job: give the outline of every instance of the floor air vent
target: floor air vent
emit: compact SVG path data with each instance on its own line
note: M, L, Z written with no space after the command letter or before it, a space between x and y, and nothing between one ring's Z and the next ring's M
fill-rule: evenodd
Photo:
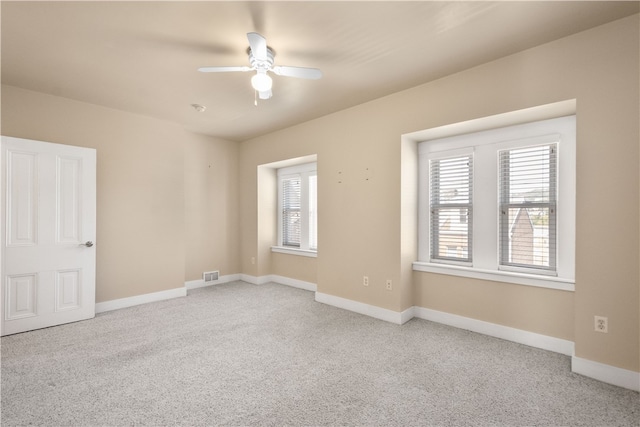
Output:
M203 275L204 282L208 282L215 281L219 279L219 271L214 271L210 272L204 272Z

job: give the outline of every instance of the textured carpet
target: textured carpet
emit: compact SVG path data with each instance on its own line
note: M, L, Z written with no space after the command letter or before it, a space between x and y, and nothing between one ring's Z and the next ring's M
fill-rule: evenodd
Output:
M314 293L275 284L257 286L237 282L191 291L187 297L104 313L91 320L2 338L1 419L3 426L30 425L71 426L100 425L249 425L272 426L295 425L443 425L543 425L636 426L640 424L640 394L571 373L569 357L417 319L402 326L395 325L314 302Z

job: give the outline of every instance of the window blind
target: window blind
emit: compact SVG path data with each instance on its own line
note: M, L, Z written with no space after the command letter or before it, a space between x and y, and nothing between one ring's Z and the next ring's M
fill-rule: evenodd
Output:
M444 159L430 159L430 257L432 261L442 260L472 262L472 219L473 159L471 154L462 156Z
M289 246L300 247L301 235L301 180L300 175L282 179L282 245Z
M310 175L309 178L309 248L313 250L317 250L317 175Z
M499 198L500 202L499 221L500 234L499 239L500 265L547 270L552 272L556 270L557 166L557 142L547 145L499 151Z

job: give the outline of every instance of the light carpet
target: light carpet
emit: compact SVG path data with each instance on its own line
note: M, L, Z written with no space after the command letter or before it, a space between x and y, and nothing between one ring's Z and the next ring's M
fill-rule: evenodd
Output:
M104 313L91 320L6 337L1 340L1 420L3 426L34 425L62 426L187 425L315 426L322 425L389 426L437 425L446 426L489 425L639 426L640 422L640 394L570 373L570 357L418 319L399 326L314 302L314 293L276 284L256 285L237 282L190 291L186 297Z

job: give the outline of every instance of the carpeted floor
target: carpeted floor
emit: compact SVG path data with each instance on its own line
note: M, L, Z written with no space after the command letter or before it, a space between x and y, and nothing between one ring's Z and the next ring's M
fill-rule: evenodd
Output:
M104 313L91 320L2 338L1 421L3 426L32 425L64 426L183 425L217 425L302 426L333 425L400 426L422 425L461 426L471 425L640 426L640 394L571 373L569 357L414 318L402 327L314 302L314 293L275 284L257 286L238 282L191 291L187 297Z

